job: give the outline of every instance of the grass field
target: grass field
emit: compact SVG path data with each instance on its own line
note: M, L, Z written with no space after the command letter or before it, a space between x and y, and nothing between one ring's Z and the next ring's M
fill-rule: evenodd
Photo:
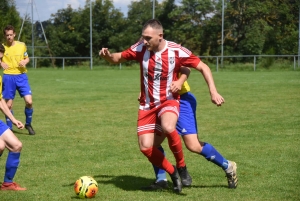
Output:
M183 189L182 195L173 194L172 189L160 192L144 192L138 189L151 183L154 178L152 167L145 157L139 152L136 134L136 126L139 86L139 70L121 69L110 69L80 70L30 69L28 74L33 93L34 107L33 126L37 134L30 137L25 130L16 130L15 134L23 143L20 166L14 180L29 189L24 192L12 192L0 191L0 201L57 201L78 200L73 191L73 185L77 178L84 175L94 176L99 185L99 192L93 200L136 200L140 201L159 200L247 200L300 200L300 71L252 72L223 72L213 73L219 93L224 96L226 103L221 107L217 107L211 103L207 87L201 75L194 70L189 79L189 83L198 101L197 115L200 139L212 143L227 159L236 161L238 166L239 186L234 190L228 189L224 172L220 169L200 156L184 150L187 166L193 179L192 187ZM14 108L15 116L24 122L24 104L22 98L16 98ZM0 159L0 178L3 178L7 150ZM173 157L164 141L167 157L174 163Z

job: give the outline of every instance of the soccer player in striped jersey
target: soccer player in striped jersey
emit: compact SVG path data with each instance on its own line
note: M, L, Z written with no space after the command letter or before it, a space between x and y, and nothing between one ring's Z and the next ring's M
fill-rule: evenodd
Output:
M137 129L138 139L140 150L148 159L152 164L163 169L168 172L173 183L173 188L175 192L181 192L182 186L177 168L182 168L186 173L181 175L188 175L184 159L180 138L176 130L176 124L178 119L179 109L179 93L172 93L170 89L172 82L177 80L179 71L181 66L185 66L195 68L201 71L203 66L199 58L191 53L189 50L176 43L168 41L163 38L163 28L160 22L154 18L145 23L142 30L142 40L133 45L129 48L122 52L114 53L110 53L108 48L102 48L99 53L100 56L109 62L115 64L129 60L137 60L140 64L140 73L141 77L140 81L141 91L140 103L138 115ZM153 133L164 133L167 137L169 146L176 160L176 167L171 164L157 147L153 146L155 137ZM218 105L223 104L223 98L217 93L213 100ZM213 88L215 87L212 78L211 74L207 74L208 85Z
M1 186L0 190L10 190L19 191L26 190L26 188L23 188L18 184L12 181L17 171L20 160L20 153L22 148L22 144L9 128L5 123L0 120L0 158L5 148L7 148L9 151L6 162L5 172L4 177L4 181ZM24 125L20 121L16 120L10 111L5 101L2 97L2 78L0 75L0 108L3 113L9 118L10 118L11 122L16 125L19 129L23 129ZM0 59L2 58L5 51L4 45L0 44Z
M4 69L3 74L3 96L12 114L13 112L13 101L15 97L16 89L20 96L24 99L25 103L25 107L24 111L26 119L25 127L28 131L30 135L36 134L31 125L33 112L32 101L32 94L30 86L28 81L26 65L29 61L26 45L24 43L14 40L15 36L15 30L13 26L9 25L5 27L3 32L6 38L6 42L4 45L5 49L5 53L2 59L1 66ZM12 123L8 117L6 117L6 123L12 131Z
M225 158L210 144L206 142L199 141L197 133L198 133L196 117L196 112L197 102L195 97L190 91L190 87L188 83L185 78L174 82L173 85L175 86L171 88L173 93L178 92L180 95L180 107L179 118L176 127L177 131L182 138L188 150L194 153L199 154L223 169L226 175L229 188L237 188L238 180L236 172L237 167L235 162L229 161ZM154 170L156 179L153 183L148 186L142 188L142 190L159 190L168 188L168 185L165 171L153 165ZM164 135L156 135L156 140L155 144L162 153L165 154L163 148L161 144L165 137ZM184 176L180 178L188 178L182 181L183 186L191 186L192 178ZM179 174L184 174L184 171L178 168ZM185 70L185 77L189 75L189 71ZM210 91L211 96L214 96L215 91ZM205 70L210 71L209 68L204 68ZM213 97L210 98L213 100Z

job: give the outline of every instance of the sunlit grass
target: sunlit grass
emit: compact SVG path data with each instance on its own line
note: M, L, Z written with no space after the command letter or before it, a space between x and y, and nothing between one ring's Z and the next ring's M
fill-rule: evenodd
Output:
M117 66L113 70L103 69L68 69L64 71L56 69L29 69L29 79L32 87L34 102L33 126L37 134L29 137L26 131L17 131L16 135L23 143L20 167L14 180L29 189L25 192L1 192L0 201L67 200L76 199L72 186L78 177L85 175L93 176L99 182L99 192L93 200L196 200L298 200L300 196L299 148L300 142L300 104L300 71L252 72L213 72L218 91L224 96L226 104L218 108L211 103L206 83L198 72L192 71L189 82L198 102L197 116L198 120L199 138L212 144L228 159L236 161L238 165L239 185L235 190L228 189L225 175L222 170L198 155L184 150L187 166L193 178L192 188L184 188L182 195L176 195L171 190L160 192L142 192L139 188L152 182L154 177L151 165L139 151L137 142L136 131L139 85L139 71L131 68L127 70L124 65L121 71ZM16 98L14 108L17 119L24 120L24 104L22 98ZM0 178L3 178L7 150L0 159L1 172ZM164 146L170 161L175 162L165 141Z

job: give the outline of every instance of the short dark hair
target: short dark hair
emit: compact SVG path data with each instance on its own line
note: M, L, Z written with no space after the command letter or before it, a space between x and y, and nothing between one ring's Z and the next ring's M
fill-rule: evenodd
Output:
M5 48L4 48L3 44L0 44L0 52L3 53L5 52Z
M8 25L4 28L3 32L5 36L6 32L7 31L12 30L13 32L14 33L15 33L15 29L12 25Z
M151 28L158 29L162 29L163 31L163 27L160 21L156 19L151 19L147 21L144 25L142 31L144 31L149 25Z

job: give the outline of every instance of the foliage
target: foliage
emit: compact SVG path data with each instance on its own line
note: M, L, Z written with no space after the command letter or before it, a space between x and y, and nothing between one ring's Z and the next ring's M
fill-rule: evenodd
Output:
M164 35L167 40L175 41L192 50L194 54L203 56L220 55L222 34L224 35L224 55L256 55L273 53L280 55L295 55L298 51L298 38L299 10L300 0L265 0L261 1L253 0L225 0L224 15L224 33L222 33L222 1L216 0L183 0L177 5L174 0L164 0L160 3L155 2L155 17L160 20L164 28ZM87 0L83 8L74 9L71 5L54 13L49 20L42 22L46 35L45 39L42 34L40 23L36 22L33 26L37 33L34 33L34 43L38 46L46 46L50 48L35 49L35 56L76 57L90 57L90 29L92 28L93 38L92 53L95 59L101 47L108 47L112 52L125 50L139 39L143 24L153 16L153 0L132 1L126 16L114 7L112 0L92 0ZM18 30L22 21L16 10L14 0L6 0L0 5L2 18L0 25L2 27L11 22ZM32 44L30 16L26 16L20 40L29 45ZM90 4L92 8L92 27L90 25ZM57 60L55 65L61 65L61 60ZM70 63L76 63L76 60L69 60ZM242 61L250 61L247 57ZM103 62L96 59L96 63ZM51 66L46 62L42 64ZM44 44L48 38L48 44ZM30 47L28 52L32 54Z
M16 33L18 30L18 29L21 25L21 19L18 12L16 8L15 1L13 0L1 0L0 7L0 14L1 18L0 23L0 32L1 30L0 38L0 42L5 42L5 38L3 34L3 32L4 28L8 25L13 25L16 29Z

